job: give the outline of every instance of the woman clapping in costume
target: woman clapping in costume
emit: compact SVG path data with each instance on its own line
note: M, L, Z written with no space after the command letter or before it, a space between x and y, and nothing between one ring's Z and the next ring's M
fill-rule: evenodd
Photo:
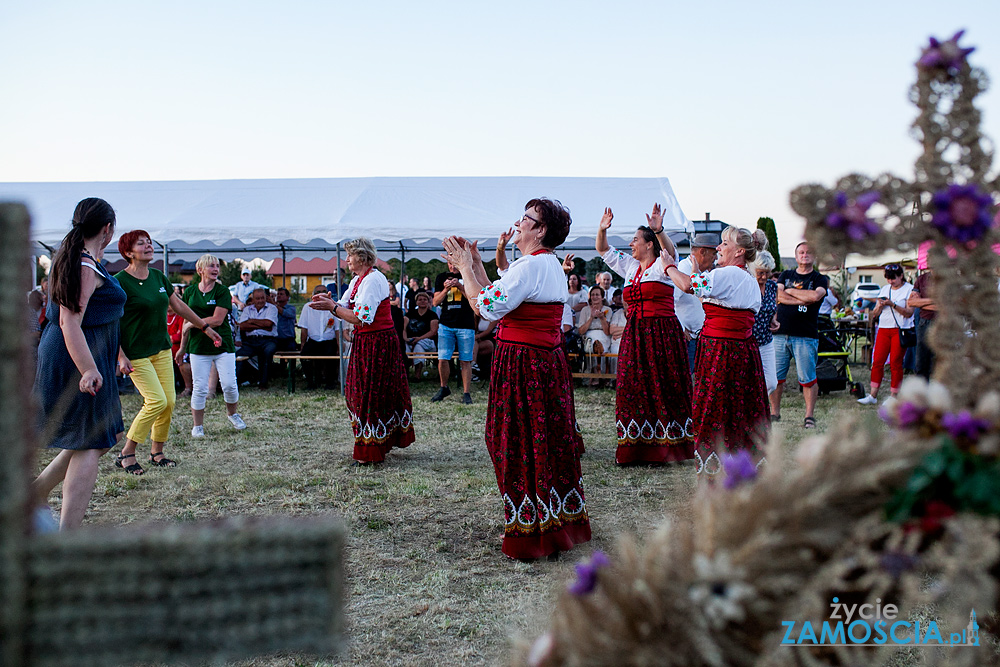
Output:
M576 428L571 375L562 346L561 320L568 295L565 275L553 249L564 241L572 224L569 213L559 202L535 198L527 203L524 215L514 226L513 240L523 256L508 264L504 248L511 232L501 236L496 258L503 277L490 283L476 245L454 236L443 241L450 262L460 269L468 294L479 294L476 306L483 319L500 321L496 333L485 441L492 458L504 507L505 527L502 552L511 558L532 559L553 555L590 539L591 533L582 484L580 458L584 445Z
M662 211L657 203L648 219L649 225L638 228L630 244L632 254L628 255L608 245L607 232L612 223L613 214L610 208L606 209L600 223L595 246L607 265L626 280L623 296L627 311L627 320L618 351L616 406L616 421L618 444L615 461L620 465L644 463L659 464L694 458L694 442L691 433L691 384L684 335L673 308L673 283L667 275L662 255L676 262L676 250L663 229Z
M360 238L346 243L348 267L355 275L340 301L336 302L326 294L314 294L310 306L315 309L325 310L355 326L349 365L346 378L346 400L355 437L353 459L359 463L382 462L393 447L404 448L414 441L411 398L400 344L390 311L390 293L388 279L374 267L377 257L373 243L368 238Z

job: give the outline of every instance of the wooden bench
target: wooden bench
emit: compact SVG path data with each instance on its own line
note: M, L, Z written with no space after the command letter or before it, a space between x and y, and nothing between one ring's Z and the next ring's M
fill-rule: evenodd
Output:
M305 360L327 360L329 361L341 359L341 355L303 355L296 351L281 351L274 353L272 360L274 362L284 361L288 362L288 372L287 389L288 393L295 393L295 379L296 361ZM406 355L411 361L418 360L422 362L439 359L436 352L418 352L414 353L406 353ZM457 350L453 355L453 361L458 359Z

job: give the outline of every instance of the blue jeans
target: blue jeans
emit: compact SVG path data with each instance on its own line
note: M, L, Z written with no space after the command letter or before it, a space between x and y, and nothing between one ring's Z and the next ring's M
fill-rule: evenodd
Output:
M794 356L798 380L803 387L811 386L817 382L816 370L818 347L818 339L790 336L775 334L773 338L777 379L780 384L785 381L789 368L791 358Z
M438 360L451 360L457 345L459 353L459 361L472 362L475 337L475 330L454 328L439 324L438 331Z

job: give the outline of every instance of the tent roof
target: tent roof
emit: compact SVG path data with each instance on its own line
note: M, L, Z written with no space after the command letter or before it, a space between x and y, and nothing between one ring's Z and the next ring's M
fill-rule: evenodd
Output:
M24 201L33 218L33 239L54 247L65 236L76 202L92 195L106 199L117 210L120 230L146 229L158 244L167 245L172 253L193 254L210 251L223 257L244 256L271 258L281 256L279 245L302 248L301 257L311 248L329 247L358 236L369 236L397 247L402 240L440 252L440 239L453 233L470 238L495 238L512 224L530 198L545 196L558 199L569 208L575 220L567 245L575 238L594 234L604 207L611 206L625 229L642 223L655 201L665 206L664 224L671 231L693 232L693 225L680 208L667 178L464 177L394 177L382 178L284 179L201 181L0 183L0 200Z

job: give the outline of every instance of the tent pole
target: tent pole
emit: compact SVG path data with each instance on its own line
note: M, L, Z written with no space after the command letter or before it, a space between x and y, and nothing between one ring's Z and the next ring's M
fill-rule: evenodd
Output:
M401 301L400 304L402 308L403 305L402 296L403 298L403 292L406 288L404 280L406 274L405 263L405 248L401 240L399 243L401 256L400 281L400 287L398 295Z
M282 287L287 289L287 284L286 280L287 276L287 269L286 250L284 244L280 244L283 265L282 266Z

